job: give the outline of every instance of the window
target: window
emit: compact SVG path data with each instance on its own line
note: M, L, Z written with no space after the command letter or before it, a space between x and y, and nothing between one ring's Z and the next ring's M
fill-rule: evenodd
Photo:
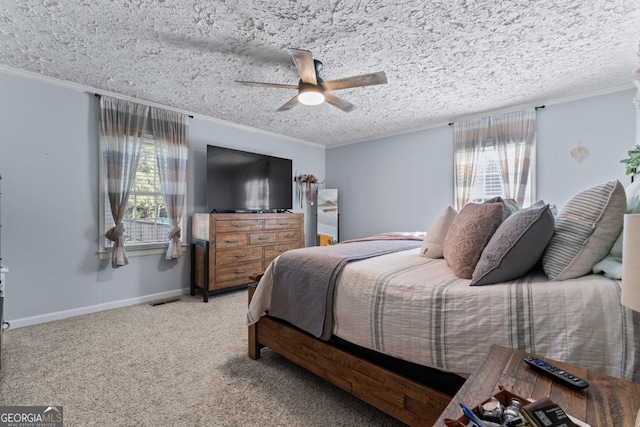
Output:
M169 223L164 197L161 188L156 151L156 144L151 135L147 135L144 140L142 146L134 183L128 200L126 212L123 222L125 227L124 238L124 244L130 254L136 255L135 249L157 249L159 254L168 246L168 237L171 227ZM102 192L100 211L101 215L100 236L100 252L108 253L114 243L103 236L113 226L114 222L106 191L103 187ZM100 182L104 182L105 178L101 167ZM184 228L181 220L180 227ZM181 237L181 243L185 239Z
M495 146L487 146L479 154L479 158L475 165L471 191L471 202L476 203L480 203L498 196L504 197L505 193L503 185L498 156ZM532 185L528 185L525 193L524 200L521 207L526 207L532 204L531 195ZM532 182L532 174L534 167L529 170L528 182ZM515 144L508 148L508 152L515 151ZM510 153L510 158L516 154Z
M474 173L472 181L471 200L474 203L481 203L491 198L503 195L503 189L497 155L495 148L491 146L486 148L480 153L479 158L474 167Z
M454 123L454 196L456 208L460 209L469 202L480 203L498 196L508 199L514 199L521 208L531 205L535 196L535 154L536 126L535 109L526 110Z

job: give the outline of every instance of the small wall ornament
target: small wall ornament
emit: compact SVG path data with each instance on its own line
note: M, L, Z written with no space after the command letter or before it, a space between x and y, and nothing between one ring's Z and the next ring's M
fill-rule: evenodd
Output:
M586 147L582 146L582 142L579 142L577 147L573 148L570 152L570 156L578 163L582 163L583 160L587 158L589 154L589 150Z
M303 208L303 199L305 199L309 205L313 205L313 198L312 185L322 183L314 175L310 174L303 174L295 176L294 180L296 184L296 190L297 200L300 201L300 207Z

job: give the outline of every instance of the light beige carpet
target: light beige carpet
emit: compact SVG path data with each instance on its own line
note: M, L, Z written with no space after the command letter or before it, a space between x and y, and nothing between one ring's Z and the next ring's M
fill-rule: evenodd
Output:
M211 297L207 305L198 297L182 296L180 301L154 307L145 304L5 331L3 338L3 357L0 375L0 405L63 405L65 426L139 426L398 426L402 424L266 349L258 362L247 357L247 330L245 324L246 290Z

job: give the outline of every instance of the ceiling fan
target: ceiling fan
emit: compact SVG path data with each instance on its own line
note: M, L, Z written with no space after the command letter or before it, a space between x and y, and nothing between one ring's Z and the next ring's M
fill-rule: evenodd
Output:
M235 81L243 85L281 88L298 90L298 94L280 107L277 111L283 111L291 109L299 103L307 105L318 105L325 101L345 112L349 112L356 108L353 104L335 95L331 91L372 85L387 84L386 72L371 73L324 82L318 75L324 66L319 60L314 60L310 51L297 49L292 49L291 53L300 77L299 85L295 85L261 82Z

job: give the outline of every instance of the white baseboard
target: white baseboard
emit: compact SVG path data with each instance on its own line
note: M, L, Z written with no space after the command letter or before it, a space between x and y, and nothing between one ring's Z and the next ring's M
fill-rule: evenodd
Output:
M87 314L98 312L106 310L134 305L189 294L190 288L180 289L133 298L79 308L50 313L36 316L17 319L5 319L10 325L11 329L23 327L77 316Z

